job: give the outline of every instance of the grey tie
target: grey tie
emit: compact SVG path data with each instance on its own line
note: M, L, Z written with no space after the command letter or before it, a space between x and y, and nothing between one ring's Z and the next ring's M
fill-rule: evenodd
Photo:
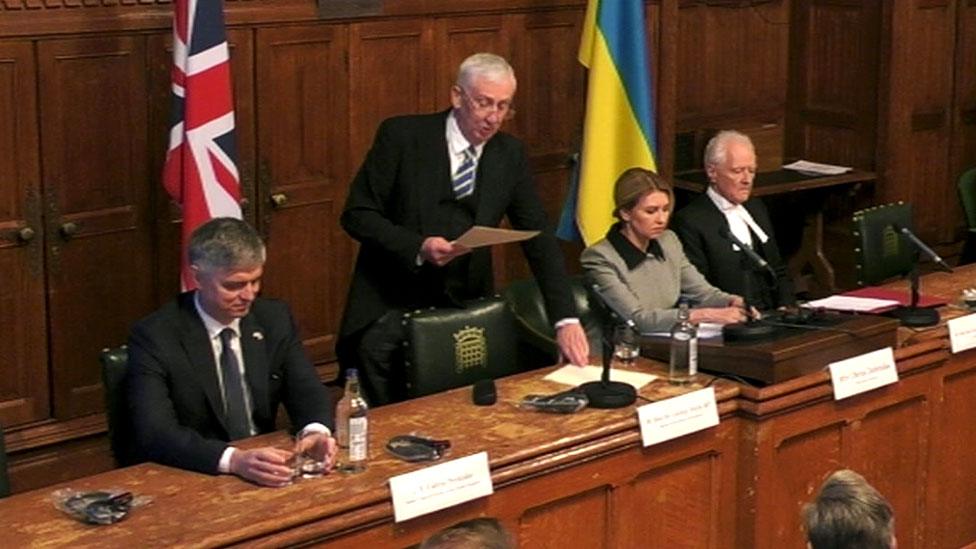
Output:
M226 328L220 332L222 347L220 357L220 366L223 378L225 411L225 417L229 436L232 441L250 436L250 429L245 402L243 383L237 357L231 347L231 341L235 334L231 328Z

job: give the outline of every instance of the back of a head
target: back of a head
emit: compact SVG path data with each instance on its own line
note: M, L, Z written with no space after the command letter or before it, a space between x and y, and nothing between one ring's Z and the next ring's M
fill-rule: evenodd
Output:
M810 545L814 549L889 549L893 547L894 535L893 511L887 500L860 475L850 470L839 470L830 475L822 486L816 500L804 506L803 513Z
M495 518L479 518L464 521L444 529L432 535L421 544L420 549L512 549L516 547L509 534Z

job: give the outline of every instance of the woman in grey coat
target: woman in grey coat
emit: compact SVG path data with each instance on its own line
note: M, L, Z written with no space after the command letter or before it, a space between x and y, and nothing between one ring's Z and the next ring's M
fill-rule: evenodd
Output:
M690 321L725 324L746 321L743 298L712 287L688 260L676 235L667 228L673 202L672 185L661 176L642 168L630 168L616 180L614 191L615 216L620 220L611 227L605 238L584 250L581 259L588 283L596 286L614 310L627 315L635 322L641 333L668 331L677 320L677 304L680 297L686 297L693 307L690 313Z

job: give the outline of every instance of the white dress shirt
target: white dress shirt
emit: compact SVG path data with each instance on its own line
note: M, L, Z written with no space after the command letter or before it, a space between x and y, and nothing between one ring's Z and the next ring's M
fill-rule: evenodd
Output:
M770 238L755 221L749 212L740 204L734 204L715 190L714 186L710 185L707 190L706 194L727 219L731 233L743 243L755 248L750 230L758 237L761 243L766 243ZM733 249L738 250L737 246L733 244Z

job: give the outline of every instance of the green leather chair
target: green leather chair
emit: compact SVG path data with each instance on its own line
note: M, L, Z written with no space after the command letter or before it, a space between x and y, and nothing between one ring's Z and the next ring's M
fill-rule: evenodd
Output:
M538 362L535 367L551 365L557 360L558 348L555 337L554 320L549 319L546 313L542 294L535 279L522 279L514 282L507 287L503 294L515 318L522 354L541 358L533 358ZM581 322L589 340L592 355L599 354L599 346L602 330L602 321L599 311L590 306L589 297L582 276L573 276L570 281L571 288Z
M0 498L6 498L10 493L10 491L7 462L7 457L5 447L3 428L0 425Z
M112 452L117 466L121 467L137 463L136 452L133 443L134 439L132 426L129 420L129 412L126 402L123 384L128 360L127 347L104 348L100 354L109 440Z
M962 174L958 182L957 187L967 224L967 229L966 238L959 258L958 265L964 265L976 261L976 168L972 168Z
M404 347L406 397L414 398L472 384L480 379L492 379L520 372L517 354L514 320L504 301L498 296L470 301L464 308L432 308L406 313L403 318L406 336Z
M915 251L912 245L893 229L894 224L912 229L912 213L911 206L903 202L897 202L856 211L853 215L853 234L855 238L856 274L858 286L865 286L877 284L897 276L904 276L911 271L915 257Z

